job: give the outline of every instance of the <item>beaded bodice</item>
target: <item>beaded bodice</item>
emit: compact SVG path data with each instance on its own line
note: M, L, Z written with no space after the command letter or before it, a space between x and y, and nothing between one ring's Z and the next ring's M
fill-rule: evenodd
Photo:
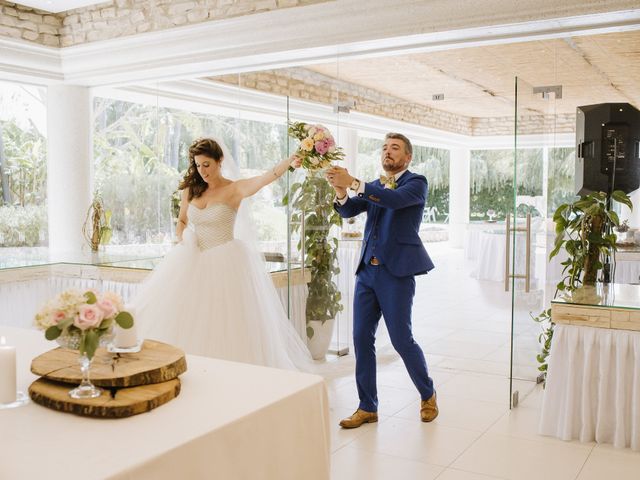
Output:
M237 212L233 208L226 204L222 203L214 203L202 209L190 204L189 207L189 220L194 226L198 247L202 250L209 249L223 244L233 239L234 226Z

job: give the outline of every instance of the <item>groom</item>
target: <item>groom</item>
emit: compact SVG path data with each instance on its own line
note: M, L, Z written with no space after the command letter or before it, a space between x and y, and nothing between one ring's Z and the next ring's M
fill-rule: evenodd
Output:
M411 313L415 287L415 275L424 274L435 268L419 237L418 233L427 196L428 185L425 177L408 171L412 156L412 145L408 138L398 133L388 133L385 138L381 158L385 174L380 179L365 183L351 176L345 168L333 167L325 174L336 193L335 208L342 217L349 218L366 211L367 217L361 256L356 272L353 337L356 357L356 380L360 403L355 413L339 423L344 428L357 428L363 424L377 421L377 406L375 335L379 320L383 316L394 348L402 358L408 372L422 399L420 413L422 421L429 422L437 418L438 410L433 382L429 376L424 355L419 345L414 341L411 328ZM353 196L348 196L348 189L354 192Z

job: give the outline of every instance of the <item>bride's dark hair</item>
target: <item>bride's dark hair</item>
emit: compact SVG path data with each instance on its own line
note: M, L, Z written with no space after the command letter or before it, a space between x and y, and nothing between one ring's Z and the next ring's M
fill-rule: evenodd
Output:
M185 175L182 181L179 185L179 190L189 187L189 201L202 195L209 185L204 181L198 172L195 162L195 156L199 155L203 155L217 162L221 162L223 158L223 150L215 140L207 138L196 139L189 149L189 166Z

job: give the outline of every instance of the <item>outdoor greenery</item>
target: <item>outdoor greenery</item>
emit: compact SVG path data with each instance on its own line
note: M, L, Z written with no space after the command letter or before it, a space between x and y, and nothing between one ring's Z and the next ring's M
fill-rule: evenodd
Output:
M47 244L46 170L46 138L43 132L45 89L0 82L0 246L9 247L32 246Z
M507 150L471 150L471 170L470 177L471 181L470 198L470 220L484 220L488 218L487 211L492 209L496 215L496 220L504 220L508 211L513 211L513 203L514 153L513 149ZM517 195L538 196L542 195L543 162L542 149L523 149L518 151L518 167L515 173L517 182Z
M450 155L449 150L413 145L413 157L409 170L423 175L427 178L429 186L429 194L425 209L435 207L437 222L443 222L447 219L449 210L449 169ZM356 176L366 181L370 181L376 178L381 172L381 150L384 140L365 137L360 137L358 144L358 156L356 166Z
M548 190L547 215L552 216L559 206L566 203L571 203L576 197L575 192L575 148L549 148L549 154L548 177Z
M286 132L285 125L253 121L140 104L105 98L96 98L94 105L96 130L94 134L95 184L106 208L112 212L111 225L113 230L112 243L151 243L167 241L173 234L175 209L174 192L188 165L188 148L195 139L204 136L213 136L224 141L234 158L242 176L257 175L286 155ZM252 213L258 227L260 241L280 240L284 244L286 237L286 213L280 201L286 190L286 180L280 180L259 192Z

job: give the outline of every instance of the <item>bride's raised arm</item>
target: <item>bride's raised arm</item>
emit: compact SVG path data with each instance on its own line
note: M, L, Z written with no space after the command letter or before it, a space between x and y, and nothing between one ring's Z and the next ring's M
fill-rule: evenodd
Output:
M239 195L243 198L250 197L267 185L273 182L282 176L290 166L297 168L301 166L301 159L294 154L288 158L284 159L268 171L261 175L236 181L235 186Z

